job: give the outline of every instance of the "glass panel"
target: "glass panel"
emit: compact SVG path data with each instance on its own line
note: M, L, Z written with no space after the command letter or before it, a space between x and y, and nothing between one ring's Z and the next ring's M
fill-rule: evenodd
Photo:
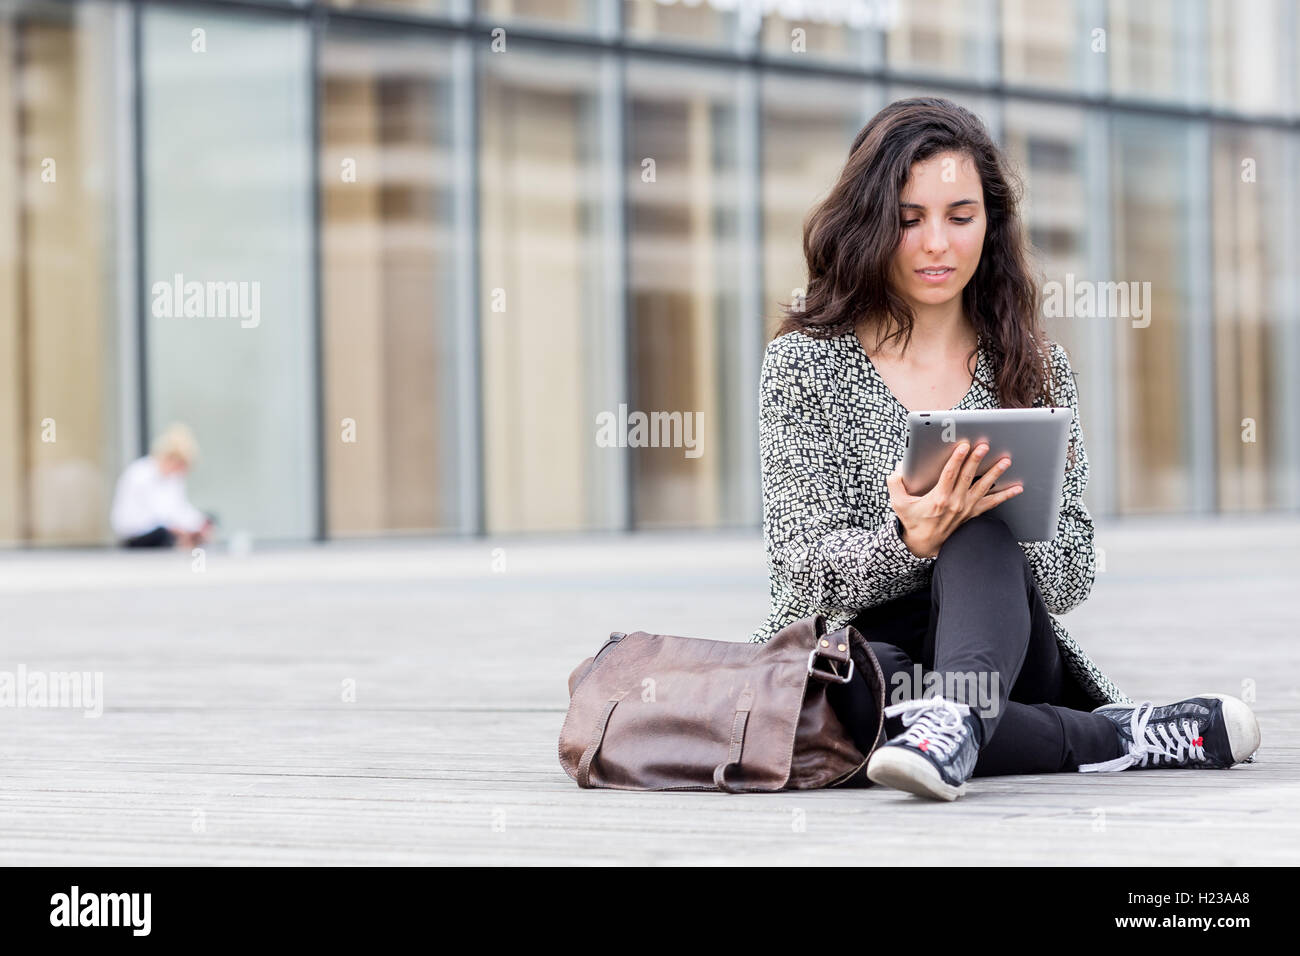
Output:
M618 0L477 0L477 15L484 20L492 23L509 21L570 27L595 25L601 13L606 11ZM455 17L475 5L475 0L323 0L331 6L344 9L387 9L395 13L449 17Z
M1088 191L1087 145L1087 116L1082 109L1012 100L1004 108L1004 150L1021 173L1025 186L1022 213L1044 282L1043 324L1049 337L1066 348L1079 392L1079 413L1085 443L1094 462L1105 450L1097 439L1105 432L1094 426L1093 410L1105 407L1105 392L1112 388L1091 324L1111 320L1089 315L1077 315L1062 302L1067 291L1098 278L1089 261L1090 233L1098 218ZM1095 466L1085 495L1089 507L1096 508L1100 487L1097 479L1106 470Z
M739 282L757 280L739 273L737 73L633 61L628 68L628 155L632 321L633 413L672 415L647 431L662 446L634 448L634 514L640 527L687 526L751 523L754 516L740 513L736 496L726 493L744 480L741 471L754 465L726 453L728 437L755 426L756 410L725 399L742 366L735 344L739 339Z
M1189 67L1199 32L1193 22L1199 6L1174 0L1146 0L1138 4L1123 0L1110 0L1107 38L1111 91L1118 95L1191 102L1197 95Z
M1241 112L1260 114L1287 114L1292 106L1282 92L1288 76L1287 62L1296 58L1297 52L1286 32L1288 16L1300 16L1292 2L1290 12L1282 0L1251 0L1247 14L1239 0L1210 0L1209 13L1210 94L1213 105Z
M815 204L829 193L847 161L848 151L857 133L882 104L880 87L855 83L768 76L763 83L763 195L764 344L770 340L785 317L778 306L791 303L806 288L807 272L803 252L803 223Z
M993 0L911 0L898 3L898 19L887 38L887 56L890 66L899 69L959 76L967 80L992 79L996 71L996 10Z
M617 0L478 0L478 16L492 23L509 21L541 25L573 27L596 26L602 7L613 4Z
M1002 46L1002 77L1009 82L1044 87L1079 89L1084 86L1084 57L1106 55L1092 50L1092 25L1083 21L1078 0L1056 0L1047 4L1037 0L1001 0Z
M676 44L730 45L739 32L738 16L735 12L738 3L725 0L713 0L709 2L678 0L624 0L625 33L629 38L639 40L669 40ZM744 25L748 35L755 34L761 22L755 13Z
M482 256L482 378L485 504L488 531L582 529L609 526L610 500L617 493L607 478L609 456L621 452L597 444L598 415L617 412L618 403L607 383L614 365L609 337L619 335L618 319L603 308L609 282L618 281L603 269L604 204L618 200L603 184L599 161L599 61L571 53L555 56L516 49L509 57L483 57L480 112Z
M1300 210L1285 208L1286 176L1282 133L1226 125L1215 128L1212 139L1214 338L1215 354L1218 468L1218 508L1224 511L1260 510L1285 506L1283 417L1288 414L1283 398L1283 377L1296 371L1284 367L1283 336L1287 305L1284 291L1296 264L1285 262L1279 219L1295 219Z
M332 534L444 530L458 525L456 362L454 312L460 280L454 257L456 235L452 204L457 184L450 123L450 46L445 42L397 37L374 38L331 32L321 47L321 137L324 423L328 533Z
M1187 510L1190 506L1189 444L1183 419L1188 371L1186 359L1189 274L1185 243L1188 227L1187 205L1192 201L1186 166L1190 137L1186 124L1181 121L1119 115L1112 118L1113 282L1126 283L1129 293L1148 294L1145 316L1122 315L1108 319L1116 324L1117 505L1121 513Z
M397 13L437 15L446 16L454 14L459 4L454 0L324 0L328 5L345 9L388 8ZM463 4L469 0L462 0Z
M1021 173L1026 188L1021 209L1046 282L1058 284L1063 289L1077 280L1092 279L1088 263L1088 231L1093 218L1085 175L1085 112L1075 108L1009 100L1004 111L1004 148ZM1075 371L1083 375L1079 365L1090 338L1080 324L1093 319L1067 316L1064 309L1047 308L1043 318L1048 334L1069 351Z
M188 484L194 505L216 513L226 532L273 538L309 538L316 529L316 461L311 261L311 163L309 27L305 22L204 11L204 53L194 51L194 13L149 5L141 9L146 223L145 284L151 303L145 336L150 435L176 420L190 424L203 452Z
M885 31L896 24L899 4L866 0L838 4L788 3L780 6L762 19L762 47L766 53L788 56L792 64L807 60L833 60L863 66L878 66L883 59ZM741 18L741 30L750 26L750 18Z
M118 351L116 231L120 206L112 190L119 176L118 151L130 131L121 123L121 101L113 97L115 73L126 68L113 41L115 11L106 5L31 4L0 10L0 161L7 174L0 177L0 541L42 544L94 543L110 539L107 517L118 466L120 441Z

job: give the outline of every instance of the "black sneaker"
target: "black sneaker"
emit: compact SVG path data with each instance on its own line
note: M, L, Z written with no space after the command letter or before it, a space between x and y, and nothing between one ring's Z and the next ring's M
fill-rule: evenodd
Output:
M1106 704L1092 711L1106 717L1115 724L1127 752L1113 760L1079 766L1079 772L1105 772L1129 769L1178 768L1224 769L1250 758L1260 745L1260 729L1253 712L1243 701L1228 695L1206 693L1174 703L1157 707L1147 700L1136 708L1121 704Z
M868 761L867 776L873 782L929 798L952 801L963 795L977 759L978 745L971 722L969 706L939 696L905 701L885 708L885 717L901 716L906 730L876 750Z

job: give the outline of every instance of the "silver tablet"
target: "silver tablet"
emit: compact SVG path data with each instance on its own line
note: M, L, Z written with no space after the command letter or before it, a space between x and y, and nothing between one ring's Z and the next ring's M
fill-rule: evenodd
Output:
M963 440L969 441L971 453L982 439L990 445L976 472L979 478L1005 454L1013 461L992 488L994 492L1020 482L1024 491L988 511L1006 522L1018 542L1047 541L1055 536L1061 503L1072 411L1069 407L1042 407L1038 408L919 411L909 412L907 444L902 467L903 485L910 495L923 495L934 487L955 446Z

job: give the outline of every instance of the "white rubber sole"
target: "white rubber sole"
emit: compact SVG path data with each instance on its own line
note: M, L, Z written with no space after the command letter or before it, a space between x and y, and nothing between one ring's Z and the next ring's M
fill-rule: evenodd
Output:
M1222 700L1222 710L1229 741L1233 762L1239 763L1258 750L1261 742L1261 734L1258 722L1251 708L1244 702L1233 696L1215 693L1201 693L1188 696ZM1094 709L1093 713L1115 710L1132 709L1129 705L1119 704L1107 704Z
M896 746L879 748L870 758L867 769L867 776L872 782L927 798L948 801L952 801L963 795L966 790L965 784L955 787L945 782L934 765L923 757Z

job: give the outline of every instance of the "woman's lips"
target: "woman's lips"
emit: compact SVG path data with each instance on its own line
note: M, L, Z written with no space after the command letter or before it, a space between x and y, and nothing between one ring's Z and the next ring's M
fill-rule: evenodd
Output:
M930 284L942 284L956 272L952 267L935 267L943 270L940 272L928 272L923 269L915 270L915 274L924 281Z

